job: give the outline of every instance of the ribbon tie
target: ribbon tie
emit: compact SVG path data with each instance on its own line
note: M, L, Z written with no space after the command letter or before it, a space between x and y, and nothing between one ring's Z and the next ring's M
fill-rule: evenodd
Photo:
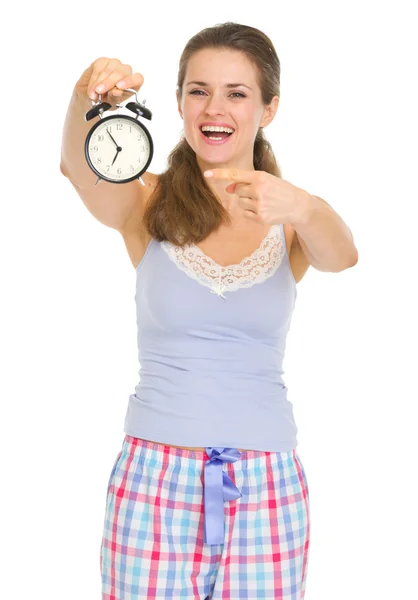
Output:
M220 296L225 299L226 299L224 295L223 296L223 291L225 291L225 287L221 285L215 284L214 285L214 289L209 291L211 292L210 293L216 294Z
M236 461L240 458L241 454L237 449L233 448L211 447L206 447L205 450L210 458L206 461L204 469L204 488L205 542L210 545L222 544L224 541L224 501L233 500L243 496L242 495L231 479L223 469L223 462L231 463Z
M223 298L224 299L226 299L223 293L226 289L227 286L223 285L221 282L221 270L220 272L218 282L213 284L213 289L211 289L210 293L216 294Z

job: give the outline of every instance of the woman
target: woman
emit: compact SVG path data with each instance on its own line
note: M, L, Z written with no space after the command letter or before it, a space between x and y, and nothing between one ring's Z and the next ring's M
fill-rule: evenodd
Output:
M259 597L303 600L305 592L310 534L309 493L305 471L297 452L297 429L282 377L285 342L296 299L296 285L314 259L295 230L309 227L310 208L324 202L284 180L263 130L277 113L280 91L280 63L269 37L255 28L229 22L200 32L187 43L180 60L177 91L178 111L184 122L184 136L169 156L168 169L160 175L144 173L145 189L137 181L121 186L104 183L94 189L94 176L76 156L75 127L82 110L80 89L95 99L94 89L118 100L127 87L139 89L144 77L114 59L100 58L78 83L78 96L68 114L63 142L62 172L69 178L91 212L104 223L120 231L136 271L136 296L140 381L129 400L124 429L126 436L110 475L100 559L103 600L148 598L232 599ZM336 214L342 243L338 266L331 270L342 270L356 263L356 252L349 230ZM203 175L211 168L212 178Z

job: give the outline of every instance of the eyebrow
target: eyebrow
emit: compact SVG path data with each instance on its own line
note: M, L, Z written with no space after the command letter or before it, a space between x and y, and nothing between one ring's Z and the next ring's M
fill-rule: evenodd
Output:
M241 86L245 87L251 90L252 89L248 86L242 83L228 83L230 84L225 84L225 87L228 88L233 88ZM193 84L201 86L209 86L209 84L205 82L201 81L191 81L187 83L186 86Z

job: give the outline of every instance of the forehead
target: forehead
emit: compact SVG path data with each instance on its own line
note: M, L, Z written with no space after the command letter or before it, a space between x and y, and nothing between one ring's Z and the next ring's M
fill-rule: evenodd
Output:
M235 50L206 48L197 52L190 58L187 68L187 81L191 79L200 79L206 81L210 84L223 81L226 83L235 80L240 77L239 81L250 85L255 82L256 74L255 67L243 53Z

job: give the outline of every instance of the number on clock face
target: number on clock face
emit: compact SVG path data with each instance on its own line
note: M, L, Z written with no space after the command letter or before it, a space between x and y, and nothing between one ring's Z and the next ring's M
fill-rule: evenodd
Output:
M88 146L89 156L95 168L109 179L120 180L129 178L140 172L146 164L150 154L150 145L148 137L142 128L132 120L120 118L115 118L99 124L92 134ZM118 146L123 150L117 151Z

